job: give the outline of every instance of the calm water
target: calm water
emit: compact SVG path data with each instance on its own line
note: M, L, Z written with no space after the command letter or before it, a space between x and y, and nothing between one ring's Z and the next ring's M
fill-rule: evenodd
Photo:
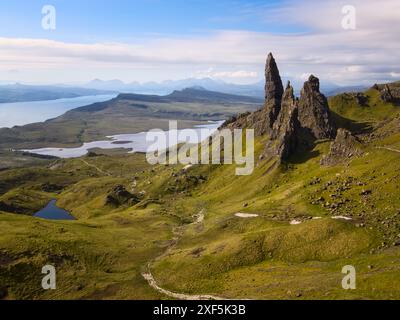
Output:
M116 135L107 137L109 140L84 143L81 147L75 148L47 148L24 150L22 151L43 155L55 156L62 158L72 158L84 156L93 148L110 149L122 148L127 149L127 152L144 152L167 149L161 145L157 145L152 141L146 141L147 132L140 132L142 133ZM199 125L191 129L186 129L166 131L169 134L176 134L178 138L178 144L186 141L190 143L198 143L203 141L214 133L224 121L218 121L203 125ZM165 143L165 146L172 147L177 143L168 141L163 141L160 143Z
M22 102L14 103L0 103L0 128L7 127L19 126L31 123L40 122L57 117L72 109L98 102L108 101L117 95L97 95L95 96L87 96L75 98L69 98L45 101Z
M75 218L67 211L56 206L56 200L51 200L46 207L41 210L34 215L34 217L46 219L51 220L75 220Z

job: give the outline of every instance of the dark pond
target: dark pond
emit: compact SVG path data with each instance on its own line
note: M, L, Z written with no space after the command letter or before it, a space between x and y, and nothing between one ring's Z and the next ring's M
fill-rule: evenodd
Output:
M56 206L56 200L51 200L46 207L39 211L34 215L34 217L46 219L51 220L75 220L75 218L67 211Z

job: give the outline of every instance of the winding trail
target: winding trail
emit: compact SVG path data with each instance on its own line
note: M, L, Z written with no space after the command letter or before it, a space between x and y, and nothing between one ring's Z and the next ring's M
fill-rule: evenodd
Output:
M111 176L111 174L101 169L95 165L89 163L85 160L84 159L80 159L84 164L97 170L98 172L108 176Z
M163 288L158 285L151 271L151 265L157 261L168 255L172 249L176 247L184 233L184 229L189 226L201 224L204 220L204 209L197 214L193 216L196 220L192 223L185 226L175 227L173 231L174 235L172 242L162 254L151 261L147 265L147 270L141 274L143 278L147 281L150 286L158 292L175 299L184 300L228 300L227 298L211 295L204 295L200 294L192 295L181 293L174 292Z
M158 286L153 276L150 271L147 273L142 273L143 278L148 282L150 286L159 292L170 297L181 300L226 300L225 298L217 297L219 296L207 295L189 295L180 293L176 293L162 288Z

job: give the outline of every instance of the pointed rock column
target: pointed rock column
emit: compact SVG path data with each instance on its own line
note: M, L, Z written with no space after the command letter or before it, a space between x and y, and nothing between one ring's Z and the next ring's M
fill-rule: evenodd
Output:
M312 75L310 75L309 80L305 82L301 93L298 116L300 124L304 129L308 130L315 139L331 139L335 137L336 131L332 121L326 97L320 92L320 86L319 79Z
M277 65L273 56L272 53L269 53L266 64L265 73L266 80L265 91L265 109L267 112L267 126L271 129L279 114L281 106L281 102L283 93L283 87L282 82Z
M288 83L281 102L281 109L278 117L274 124L271 136L271 142L266 146L267 154L277 156L282 160L287 159L296 150L298 143L298 138L297 136L299 131L300 125L298 121L298 111L297 102L294 95L293 87Z
M286 124L288 124L290 116L288 115L291 113L292 109L296 107L296 103L294 94L294 90L289 81L282 97L281 106L279 114L273 126L273 129L271 135L271 139L277 139L285 129Z

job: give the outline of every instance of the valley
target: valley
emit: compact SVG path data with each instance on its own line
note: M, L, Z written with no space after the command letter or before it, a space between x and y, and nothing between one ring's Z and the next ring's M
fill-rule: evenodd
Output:
M298 100L289 84L283 88L277 67L271 54L266 70L268 98L261 108L255 101L224 102L214 95L212 102L191 92L192 102L180 94L168 98L122 95L112 100L71 111L54 120L11 130L0 129L1 148L22 147L75 146L85 141L130 130L146 130L147 126L163 128L169 119L178 117L183 127L206 121L228 119L225 128L252 128L256 129L254 173L248 176L235 176L236 165L148 165L143 153L128 154L119 150L97 150L79 158L33 158L25 165L7 167L0 171L0 283L4 299L334 299L400 299L400 192L399 188L400 112L397 97L398 83L375 86L364 92L340 94L326 99L319 91L319 79L310 75ZM72 221L53 221L31 217L53 200L77 219ZM51 263L57 270L57 290L43 291L40 285L42 265ZM341 285L342 267L353 264L357 271L357 290L344 290Z

